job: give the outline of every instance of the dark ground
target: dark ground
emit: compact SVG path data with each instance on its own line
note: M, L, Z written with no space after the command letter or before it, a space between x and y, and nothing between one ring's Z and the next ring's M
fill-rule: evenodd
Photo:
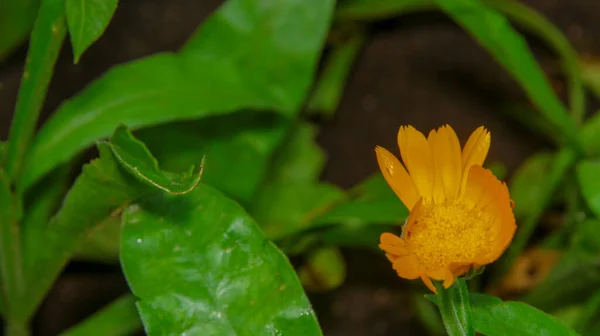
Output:
M519 88L482 48L444 16L435 14L421 14L402 17L374 25L372 37L356 63L339 110L333 121L324 123L319 141L329 154L329 162L323 175L324 180L346 187L352 186L377 169L372 148L378 144L394 150L398 125L411 124L424 131L450 122L463 142L478 125L485 125L491 130L493 141L488 161L502 161L511 173L529 155L540 148L550 146L543 139L503 114L503 102L526 102ZM107 32L84 56L78 65L73 65L70 47L66 47L60 58L43 113L45 118L65 99L73 95L113 65L165 50L176 50L206 16L217 7L219 1L151 0L123 0ZM380 255L359 251L346 251L349 276L344 286L333 292L311 296L326 335L422 335L424 331L414 317L407 291L408 282L397 278L386 260ZM118 266L76 265L70 267L54 287L35 319L35 332L39 335L53 335L82 319L128 289ZM600 52L600 3L595 0L532 0L524 1L539 10L564 31L580 53L594 55ZM0 67L0 138L6 139L26 51L24 47ZM552 55L536 41L531 41L544 66L553 66ZM563 83L554 78L556 89L561 91Z

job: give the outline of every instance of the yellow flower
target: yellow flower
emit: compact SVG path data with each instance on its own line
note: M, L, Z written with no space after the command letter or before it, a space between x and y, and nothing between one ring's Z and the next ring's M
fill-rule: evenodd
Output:
M379 247L384 251L399 276L406 279L416 279L420 277L427 287L436 292L431 279L442 281L445 288L451 286L457 277L466 274L471 267L479 267L493 262L499 258L512 239L516 226L507 186L496 178L491 171L482 167L491 142L490 134L484 127L480 127L471 135L462 151L457 136L451 127L446 125L430 132L427 138L411 126L401 127L398 134L398 143L403 164L389 151L379 146L375 149L379 166L387 182L411 213L403 229L402 238L390 233L382 233Z

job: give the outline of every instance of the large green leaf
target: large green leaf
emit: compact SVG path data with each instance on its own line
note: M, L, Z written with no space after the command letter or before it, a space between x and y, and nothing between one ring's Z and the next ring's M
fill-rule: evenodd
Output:
M0 63L20 44L25 41L33 25L35 19L38 12L40 0L22 0L18 1L8 0L0 0Z
M135 129L176 120L198 119L211 115L220 115L243 109L276 110L287 116L294 116L307 92L329 23L334 4L334 0L285 0L274 2L264 1L230 0L214 14L198 31L179 54L160 54L114 68L75 97L61 106L39 133L29 155L29 164L23 182L25 187L30 186L59 164L68 160L76 153L91 145L94 141L107 136L121 123Z
M600 162L589 160L582 160L577 165L577 175L580 188L586 202L589 207L597 217L600 217L600 179L598 178L600 175Z
M470 295L471 308L475 330L487 336L523 335L540 336L559 336L578 335L574 331L561 324L557 319L531 306L521 302L504 302L498 298L486 295L474 293Z
M320 331L313 311L292 268L283 254L265 238L255 223L241 207L211 187L201 184L198 188L184 196L155 195L131 205L125 210L123 223L121 261L128 282L135 295L139 298L138 306L147 334L159 334L222 335L319 335Z
M74 62L77 63L80 57L87 48L101 36L107 27L117 7L118 0L66 0L66 17L72 44L73 46Z
M533 209L530 205L538 203L545 197L547 197L545 187L547 182L556 157L555 153L547 152L539 152L526 159L517 170L513 176L509 184L510 188L511 197L515 204L513 211L517 218L522 218L530 214Z

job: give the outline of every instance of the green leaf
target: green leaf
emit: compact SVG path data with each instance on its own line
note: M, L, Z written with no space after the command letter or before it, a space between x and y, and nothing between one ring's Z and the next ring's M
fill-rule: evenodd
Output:
M559 134L577 149L583 150L579 137L576 125L559 99L553 91L551 86L529 49L524 38L513 28L505 17L479 0L435 0L435 2L459 24L465 28L483 46L489 51L492 55L519 83L533 102L547 119L551 121L556 129L560 130Z
M230 115L207 118L193 122L172 123L140 130L135 135L145 143L161 164L162 168L169 171L185 171L192 165L196 165L206 156L205 168L201 182L212 186L244 205L250 204L268 170L271 157L291 124L286 119L273 113L248 113L244 111Z
M6 171L13 181L20 181L22 170L27 168L24 163L33 137L39 115L45 99L47 91L53 72L66 32L64 12L64 0L42 0L38 15L31 35L26 64L22 78L10 130L8 149L6 160ZM23 189L19 183L14 183L19 195ZM39 165L40 161L31 161L29 167Z
M199 182L202 176L203 166L203 162L199 165L197 170L193 165L187 173L181 173L177 174L165 172L159 169L158 162L152 155L144 143L133 137L125 126L119 126L115 131L112 136L109 144L116 158L123 167L131 174L143 183L169 193L174 194L184 194L194 189Z
M256 196L250 212L261 226L268 238L275 240L282 239L311 228L314 219L326 211L335 204L344 199L345 195L340 189L332 185L318 182L318 177L321 172L325 159L324 154L314 141L316 130L308 124L301 124L293 132L284 148L274 160L271 171L268 173L267 180Z
M97 140L108 136L121 123L133 129L179 120L198 119L213 115L222 115L243 109L262 110L275 110L288 117L296 115L309 87L328 27L334 4L334 0L285 0L274 2L258 2L246 0L230 0L208 19L179 54L160 54L113 68L78 95L62 105L40 131L30 152L28 168L24 175L23 186L28 188L51 170Z
M577 176L581 191L588 206L594 213L598 217L600 217L600 180L598 177L600 173L600 162L589 160L583 160L578 163L576 168L577 172Z
M0 63L17 47L26 40L33 26L39 7L40 0L22 0L18 1L6 0L0 1Z
M471 308L475 330L487 336L525 335L538 336L557 336L578 335L574 331L561 324L557 319L531 306L521 302L504 302L498 298L486 295L476 293L471 295Z
M99 336L112 335L110 336L131 335L142 328L140 318L135 305L136 298L131 295L126 295L111 303L107 306L82 322L62 333L61 336Z
M74 63L78 63L79 60L84 51L89 47L103 34L109 23L117 7L118 0L66 0L66 18L72 45L73 45Z
M118 209L133 200L152 191L151 188L139 182L125 171L116 160L108 144L102 141L98 146L101 156L83 167L83 172L77 179L63 202L61 209L52 219L45 233L43 244L38 248L34 266L28 277L28 289L24 303L24 308L18 313L23 317L30 317L37 306L70 257L74 254L90 230L110 215L118 216Z
M465 335L470 336L474 336L474 333L468 289L464 280L458 278L451 287L446 289L439 282L435 282L437 293L437 303L447 332L449 336Z
M522 218L530 214L532 210L531 204L539 203L543 198L547 196L545 185L548 179L555 160L555 153L547 152L540 152L528 157L515 172L509 184L509 188L511 197L515 204L513 211L517 218Z
M130 206L125 211L123 221L121 262L128 282L134 293L141 300L137 303L147 334L247 335L280 334L287 335L317 335L321 334L313 311L292 268L283 254L265 238L255 223L240 206L209 186L201 184L194 191L183 196L155 195Z
M321 115L327 118L332 118L337 109L345 87L347 78L351 70L355 60L365 41L365 37L364 32L359 31L347 40L334 47L327 59L324 67L308 103L308 113L312 115Z
M317 292L327 291L335 289L342 285L346 276L346 267L344 259L339 249L331 246L327 246L318 248L308 254L306 262L297 271L304 288L310 291Z

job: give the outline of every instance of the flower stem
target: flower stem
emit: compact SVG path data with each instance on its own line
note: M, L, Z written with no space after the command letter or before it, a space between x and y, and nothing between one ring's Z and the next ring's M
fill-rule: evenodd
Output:
M446 289L438 282L435 283L437 294L437 303L447 332L449 336L474 336L474 330L471 319L471 311L469 299L469 293L464 279L458 279L454 285Z

